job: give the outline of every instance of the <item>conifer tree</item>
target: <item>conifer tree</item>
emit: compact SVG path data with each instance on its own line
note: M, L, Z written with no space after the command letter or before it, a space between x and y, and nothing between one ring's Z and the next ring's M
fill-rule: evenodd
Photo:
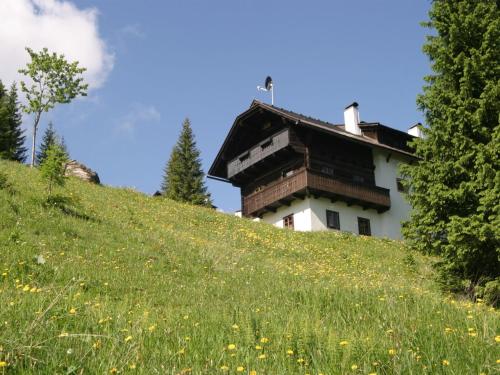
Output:
M414 247L424 252L439 255L441 260L437 265L444 285L448 290L474 292L474 287L499 278L500 274L500 128L499 124L500 102L500 17L498 1L490 0L434 0L429 15L431 20L424 25L435 29L435 34L428 37L423 49L430 59L433 73L425 78L427 83L417 101L425 116L427 127L424 131L425 138L413 141L420 162L403 167L403 173L408 177L409 191L408 198L413 208L411 219L404 225L403 233Z
M64 152L58 142L50 145L47 151L45 158L40 166L40 174L42 178L46 183L47 187L47 192L50 197L55 186L64 186L66 178L65 175L65 168L67 160Z
M200 153L196 146L196 144L189 119L185 119L179 139L173 149L169 160L164 171L165 173L162 185L162 190L165 196L174 200L200 205L211 206L211 199L204 182L204 174L202 170L200 158Z
M9 141L9 133L8 106L7 107L8 99L7 94L4 84L0 81L0 158L7 158L7 153Z
M10 152L9 159L23 163L26 159L27 148L24 147L25 139L24 131L21 127L22 123L22 118L21 111L18 99L17 89L15 83L13 83L10 90L8 97L9 128L10 130Z
M42 141L36 156L37 165L41 165L44 159L46 158L49 147L55 144L59 145L67 160L69 160L70 156L63 136L60 138L55 129L52 122L50 122L42 137Z
M15 83L12 85L10 91L7 93L2 83L0 81L0 158L22 162L26 159L26 149L24 146L25 137L24 132L21 128L22 120L18 99L17 91Z
M48 126L43 135L41 143L38 151L36 155L36 161L38 165L41 165L47 156L48 149L53 145L58 143L58 138L52 122L49 122Z

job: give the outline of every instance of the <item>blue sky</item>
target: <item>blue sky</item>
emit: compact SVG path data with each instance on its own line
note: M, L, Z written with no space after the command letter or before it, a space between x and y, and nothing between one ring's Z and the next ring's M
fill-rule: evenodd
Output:
M93 8L98 36L113 59L99 87L92 90L87 99L60 106L43 118L42 132L50 119L57 131L64 136L72 156L98 172L103 183L116 186L131 186L148 194L159 189L165 164L176 141L184 118L190 117L203 161L203 168L207 171L236 116L247 108L254 98L270 101L268 95L255 91L268 74L275 81L276 105L331 122L343 122L343 108L355 100L359 103L361 120L377 121L402 130L423 119L414 102L423 85L423 76L429 73L429 63L421 48L428 30L421 27L420 22L426 20L430 2L413 0L359 1L252 1L248 0L230 1L172 1L76 0L71 2L79 10ZM240 209L239 189L220 182L208 180L207 184L216 205L227 211Z

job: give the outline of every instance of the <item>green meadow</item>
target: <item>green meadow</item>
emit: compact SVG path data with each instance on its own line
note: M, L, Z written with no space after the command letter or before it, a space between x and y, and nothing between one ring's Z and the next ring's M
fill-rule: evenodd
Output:
M500 374L500 321L498 311L483 304L443 294L435 283L431 265L434 260L408 250L404 243L334 232L298 233L201 208L146 196L133 190L96 186L72 178L48 201L38 171L15 163L0 161L0 173L7 178L0 185L0 374L249 374Z

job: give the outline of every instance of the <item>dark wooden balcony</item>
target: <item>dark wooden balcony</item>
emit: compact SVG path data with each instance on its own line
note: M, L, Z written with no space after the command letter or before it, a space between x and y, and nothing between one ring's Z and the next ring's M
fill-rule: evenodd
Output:
M363 185L321 174L321 173L302 168L292 175L284 178L269 185L257 192L255 192L243 198L243 215L257 217L268 211L276 211L277 208L284 205L289 205L294 199L302 199L307 195L311 195L315 197L325 197L335 201L343 201L350 205L359 205L366 209L372 208L380 212L384 212L390 208L390 202L389 189L387 189L376 186Z
M254 166L265 159L281 150L287 148L290 144L289 130L286 129L266 139L250 149L239 155L227 164L227 178L230 179L252 166Z

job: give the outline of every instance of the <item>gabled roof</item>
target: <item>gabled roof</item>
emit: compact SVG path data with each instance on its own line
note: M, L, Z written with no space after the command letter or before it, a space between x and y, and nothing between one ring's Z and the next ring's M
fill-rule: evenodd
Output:
M405 150L382 143L375 139L364 135L356 135L344 130L344 124L334 124L281 108L257 100L253 100L249 109L237 116L207 175L218 177L216 171L220 166L223 161L222 156L233 136L240 121L261 110L268 111L288 120L297 126L301 126L324 132L353 142L365 144L373 147L385 149L397 153L412 157L416 157L412 153ZM405 136L413 137L404 132L386 126L379 123L370 123L360 122L360 128L376 126L387 129Z

